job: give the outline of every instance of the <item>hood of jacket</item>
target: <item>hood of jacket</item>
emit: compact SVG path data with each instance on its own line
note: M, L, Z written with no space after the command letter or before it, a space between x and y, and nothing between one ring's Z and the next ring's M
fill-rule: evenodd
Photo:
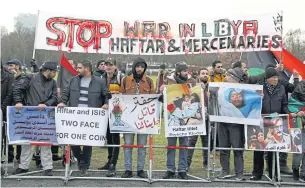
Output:
M142 79L142 78L145 73L147 68L147 64L145 60L143 59L144 58L138 57L134 60L132 68L132 73L135 78L137 77L141 79ZM136 68L137 64L138 64L140 63L144 63L145 67L143 72L142 74L138 76L136 72Z
M172 73L168 76L167 77L168 83L173 84L177 83L175 72ZM191 75L188 75L187 81L184 83L186 83L191 80L193 79Z

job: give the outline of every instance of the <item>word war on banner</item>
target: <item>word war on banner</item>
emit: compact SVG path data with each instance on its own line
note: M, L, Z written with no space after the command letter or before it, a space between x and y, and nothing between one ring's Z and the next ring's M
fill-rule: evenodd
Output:
M281 28L282 16L278 13L272 13L259 15L217 19L202 19L190 20L183 22L179 20L175 20L170 22L166 20L142 21L131 21L121 20L87 19L68 16L62 16L51 13L41 12L38 19L38 27L35 39L35 48L38 49L93 53L148 55L169 55L193 53L195 54L206 53L231 52L256 51L265 51L270 50L277 51L281 51L282 47L282 41Z
M81 108L69 107L67 108L56 108L56 114L55 112L56 120L56 127L57 131L56 135L59 144L83 145L92 146L103 146L106 141L106 134L108 122L108 111L103 109L93 108Z

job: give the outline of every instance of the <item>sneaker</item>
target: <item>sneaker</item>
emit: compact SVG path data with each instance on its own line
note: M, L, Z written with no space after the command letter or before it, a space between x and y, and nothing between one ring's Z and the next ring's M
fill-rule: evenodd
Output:
M250 180L254 181L258 181L262 179L262 176L252 176L251 175Z
M14 173L13 171L13 175L22 174L22 173L26 173L30 170L26 169L17 168L15 171Z
M170 171L166 171L165 176L164 174L163 179L170 179L175 177L175 173Z
M292 175L293 173L292 169L291 169L286 166L281 166L280 168L280 172L284 174Z
M116 169L115 165L111 164L109 165L109 169L106 175L108 177L112 177L116 176Z
M80 176L83 177L87 176L88 173L88 169L84 168L83 167L80 171Z
M187 174L186 172L178 172L178 179L188 179Z
M244 181L245 179L243 175L242 174L238 174L237 176L236 174L235 180L238 181Z
M126 170L122 176L120 177L123 178L129 178L133 177L132 171Z
M105 165L97 169L100 170L109 170L109 165L111 165L107 162Z
M299 179L300 182L305 183L305 175L301 175Z
M148 178L147 174L142 170L138 171L137 172L137 176L138 176L142 178Z
M42 164L38 164L37 166L36 164L37 169L43 169L43 168Z
M43 176L52 176L53 174L52 173L52 169L48 169L46 170L45 170L43 174L45 175Z
M298 181L300 177L299 173L299 169L293 169L293 179L297 181L297 179Z
M223 171L216 177L220 179L225 179L230 177L229 173L225 172L227 171Z

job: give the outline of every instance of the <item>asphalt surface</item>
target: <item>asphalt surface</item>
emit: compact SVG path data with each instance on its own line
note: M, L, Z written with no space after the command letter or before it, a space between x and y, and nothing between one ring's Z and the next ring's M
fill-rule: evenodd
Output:
M271 184L263 184L245 181L241 182L186 182L179 182L179 180L172 179L171 182L164 182L158 181L150 183L145 182L136 180L92 180L76 179L70 180L65 186L64 180L60 179L46 179L42 177L42 179L9 179L1 178L1 187L65 187L63 186L70 187L276 187ZM104 172L89 172L87 177L105 177L106 173ZM153 179L162 179L163 172L154 172L152 178ZM59 176L64 177L64 172L53 172L53 176ZM291 177L283 177L284 182L294 182ZM75 171L71 175L71 177L78 177L79 173ZM14 168L10 167L9 170L9 176ZM122 172L117 172L117 178L119 178ZM34 176L41 176L43 173L38 173ZM195 179L189 176L189 180L195 180ZM292 187L287 185L282 185L282 187ZM305 184L299 186L301 187L305 187ZM249 179L249 176L245 176L246 179ZM134 173L134 178L137 178L135 174ZM265 177L263 180L268 181Z

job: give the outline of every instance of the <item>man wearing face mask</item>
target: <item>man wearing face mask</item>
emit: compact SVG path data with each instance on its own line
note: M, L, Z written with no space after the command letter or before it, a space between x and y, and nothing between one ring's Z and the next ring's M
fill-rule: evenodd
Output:
M10 71L13 75L14 73L15 81L16 82L18 82L25 74L21 71L22 65L21 61L17 59L13 59L7 62L9 72ZM13 145L9 145L9 155L8 160L9 162L13 162L14 156L14 149ZM19 145L17 145L17 149L16 160L17 160L19 164L20 162L21 146Z
M188 74L189 69L188 65L184 62L182 61L175 64L175 72L168 76L166 80L165 85L176 84L190 84L194 87L196 85L196 81ZM175 176L176 168L175 163L175 159L176 149L168 149L167 152L167 171L165 175L164 174L163 179L167 179L174 178ZM179 150L179 157L178 174L178 178L183 179L187 179L187 150ZM179 146L183 147L187 147L188 139L188 137L179 137ZM177 142L177 137L169 137L167 138L168 142L168 146L176 146ZM160 87L160 92L163 92L164 88L164 85Z
M199 75L196 82L201 84L203 89L204 89L204 102L206 110L204 111L207 112L208 102L208 94L207 96L208 90L208 83L209 73L208 69L204 68L203 68L199 71ZM209 132L208 130L208 126L206 126L206 131L207 135L202 135L200 136L202 144L202 147L207 147L208 145L208 136ZM198 136L192 136L188 138L188 147L195 147L196 144L198 139ZM188 164L188 168L190 168L194 151L194 149L189 149L188 152L187 162ZM207 163L208 159L207 150L203 150L203 167L207 169ZM206 121L208 121L208 114L206 113ZM206 125L208 125L208 122L206 122Z
M222 62L220 61L214 61L212 64L213 72L209 77L209 82L224 82L225 78L225 75L223 69Z
M154 94L154 85L152 79L146 76L145 74L147 67L146 61L143 58L139 57L134 60L132 68L132 74L123 78L120 90L120 93L130 95L153 94ZM124 148L125 171L121 178L129 178L133 177L132 168L132 148ZM137 171L137 176L143 178L147 178L147 174L144 172L146 152L146 148L138 148ZM134 140L135 134L129 133L124 133L124 143L127 145L134 145ZM147 145L147 134L137 134L137 145Z
M107 81L107 85L111 94L116 94L120 93L120 87L123 76L117 69L117 63L115 59L110 59L110 58L106 60L105 65L105 71L106 71L101 77L106 79ZM116 175L116 166L119 154L119 152L120 148L118 147L108 147L108 162L102 167L97 169L102 170L108 170L108 173L105 175L108 177L112 177ZM110 145L120 145L120 134L118 133L110 133L109 123L108 125L107 132L107 144Z
M288 104L284 86L279 82L279 76L277 71L274 67L270 67L265 70L266 79L264 85L263 93L262 110L261 114L290 114L288 108ZM261 180L263 175L264 165L264 151L254 151L253 172L252 171L253 176L249 180ZM267 160L269 175L270 179L274 175L277 181L277 170L275 170L275 174L272 174L272 159L275 152L268 152L267 156L268 160ZM291 114L292 117L296 117L296 114L292 113ZM275 161L275 167L277 162Z
M57 68L57 63L50 61L46 61L42 66L41 72L34 74L27 75L21 78L15 85L13 89L13 99L16 105L14 106L18 109L22 109L23 105L28 106L38 106L38 108L42 110L47 106L54 106L58 103L57 86L56 82L53 78L56 76ZM18 167L14 173L14 174L18 174L28 172L30 164L32 157L32 146L23 145L21 152L19 169ZM45 177L52 175L51 170L52 172L53 165L51 147L49 146L41 146L41 159Z

